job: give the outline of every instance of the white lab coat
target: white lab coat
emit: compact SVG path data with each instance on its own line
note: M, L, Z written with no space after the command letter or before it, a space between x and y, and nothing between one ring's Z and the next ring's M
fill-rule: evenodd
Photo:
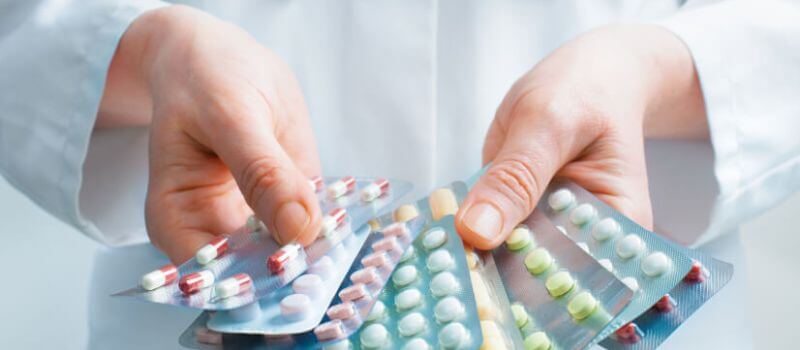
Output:
M711 128L711 142L648 142L648 162L657 226L677 241L686 245L705 243L701 248L740 267L731 285L710 302L667 342L673 348L716 346L735 348L752 347L747 319L742 257L736 226L782 200L800 186L800 139L791 131L800 130L800 105L795 97L800 90L800 12L797 5L778 1L737 1L689 6L679 13L676 1L497 1L461 0L349 1L186 1L240 25L287 60L301 82L310 110L325 173L393 176L415 181L419 196L438 184L465 178L479 168L482 140L496 108L513 81L553 49L581 32L616 20L656 21L683 39L693 54L702 85ZM109 61L126 26L143 11L163 4L152 1L55 1L0 3L0 173L49 212L109 246L98 253L90 299L90 348L177 348L177 337L197 312L107 297L165 258L145 243L143 208L147 170L146 129L92 131Z

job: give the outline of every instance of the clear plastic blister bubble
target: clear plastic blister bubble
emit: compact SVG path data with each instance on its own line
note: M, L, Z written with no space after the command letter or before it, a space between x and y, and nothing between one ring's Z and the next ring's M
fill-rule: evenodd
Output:
M393 204L411 189L410 183L403 181L347 177L342 178L310 179L309 184L318 194L324 217L319 238L309 246L303 247L295 242L281 246L272 238L262 223L252 217L243 228L231 234L221 236L198 250L196 257L176 268L167 266L144 275L139 286L118 293L113 296L133 296L150 302L176 305L207 310L228 310L242 308L248 305L252 311L254 302L269 295L289 283L328 253L347 245L347 249L359 250L370 230L353 232L352 228L359 228L368 220ZM348 266L352 261L341 260L334 263Z
M495 249L493 254L510 298L514 304L513 312L518 326L524 337L525 347L535 349L552 347L563 349L584 348L611 323L612 319L628 305L633 297L633 292L561 232L539 211L535 211L522 224L512 231L505 244Z
M561 227L572 240L635 292L630 303L594 341L602 339L621 326L631 321L647 310L681 281L691 267L692 261L681 249L658 235L647 230L612 208L578 185L563 179L555 179L544 193L537 207L537 211L542 213L554 224Z

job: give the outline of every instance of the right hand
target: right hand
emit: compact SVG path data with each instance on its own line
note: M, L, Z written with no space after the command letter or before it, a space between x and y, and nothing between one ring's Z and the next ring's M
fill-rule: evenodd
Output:
M143 96L141 112L153 114L150 129L149 183L146 202L146 218L148 233L153 244L167 254L173 262L180 263L192 257L197 249L218 235L236 230L253 213L264 222L280 243L295 241L305 244L312 242L318 233L321 215L317 200L307 181L310 176L319 175L320 165L308 114L299 85L288 66L272 52L258 43L242 29L188 7L172 6L145 13L132 24L122 39L111 66L101 108L100 124L106 123L108 118L124 115L136 96Z

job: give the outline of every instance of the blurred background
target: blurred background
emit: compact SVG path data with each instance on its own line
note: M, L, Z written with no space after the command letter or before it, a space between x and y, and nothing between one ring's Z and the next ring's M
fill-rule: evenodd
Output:
M28 349L51 348L57 343L61 349L85 349L87 338L87 302L93 256L96 250L102 247L44 212L0 177L0 223L4 244L0 245L0 265L5 267L0 298L0 308L5 316L0 319L0 347L7 349ZM750 297L749 307L751 311L754 338L758 348L791 348L797 344L793 311L800 310L800 298L795 297L800 286L796 270L800 265L800 255L795 251L800 245L800 236L793 221L800 213L800 194L796 194L784 203L742 227L743 241L746 247L747 266L736 266L748 270Z

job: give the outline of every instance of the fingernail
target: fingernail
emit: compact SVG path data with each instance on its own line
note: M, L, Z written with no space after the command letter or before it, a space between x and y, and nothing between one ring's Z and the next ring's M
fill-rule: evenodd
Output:
M300 235L304 231L310 220L310 216L303 205L297 202L289 202L282 205L278 210L275 217L275 227L277 231L277 237L281 240L281 244L287 243Z
M502 217L499 211L493 206L487 203L479 203L469 208L464 218L464 223L467 228L473 232L488 240L490 240L499 235L502 228Z

